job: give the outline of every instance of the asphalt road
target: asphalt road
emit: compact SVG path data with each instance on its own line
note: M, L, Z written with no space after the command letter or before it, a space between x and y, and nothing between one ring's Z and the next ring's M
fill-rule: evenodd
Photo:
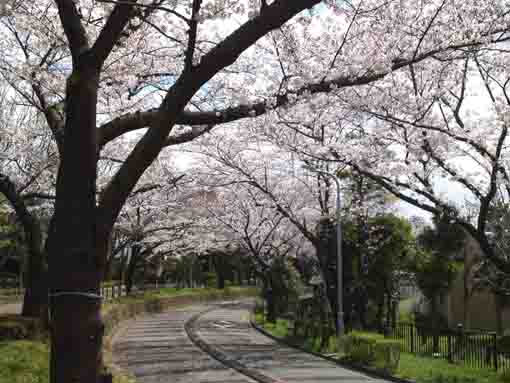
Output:
M253 380L223 365L193 345L184 331L184 324L195 315L206 310L207 306L193 306L132 321L114 337L114 360L121 367L132 373L139 383L171 382L184 383L221 383L245 383ZM325 360L283 345L261 334L251 327L249 321L249 304L240 303L232 305L216 305L209 311L200 316L194 324L194 332L210 346L221 352L227 359L236 361L276 382L287 383L305 383L328 382L351 383L381 383L386 382L341 367Z

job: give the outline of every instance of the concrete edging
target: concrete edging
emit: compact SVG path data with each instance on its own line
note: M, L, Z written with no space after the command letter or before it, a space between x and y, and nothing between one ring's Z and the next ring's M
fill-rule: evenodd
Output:
M339 360L313 351L308 350L301 346L297 345L275 336L261 327L254 321L253 312L250 315L250 324L255 330L279 343L326 360L344 368L349 369L356 372L360 372L377 379L383 379L397 383L417 383L413 381L381 373L360 365L352 364L340 361Z

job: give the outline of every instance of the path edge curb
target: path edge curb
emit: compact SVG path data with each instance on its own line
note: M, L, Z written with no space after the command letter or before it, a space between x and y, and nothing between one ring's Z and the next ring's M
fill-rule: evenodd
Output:
M315 356L333 363L341 367L357 372L363 373L373 378L386 380L397 383L417 383L414 381L400 378L390 375L383 374L368 368L361 366L340 361L336 359L307 349L299 345L294 344L283 339L275 336L264 329L255 322L253 312L250 313L250 326L263 335L270 338L275 341L286 346L293 348L311 355Z

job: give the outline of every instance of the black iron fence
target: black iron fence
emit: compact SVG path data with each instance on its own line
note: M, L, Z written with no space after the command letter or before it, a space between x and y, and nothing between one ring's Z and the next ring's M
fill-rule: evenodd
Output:
M461 325L456 330L448 329L428 328L423 326L419 326L414 323L398 323L387 335L393 338L401 340L403 351L411 353L445 359L449 362L463 364L477 368L492 368L496 370L505 370L510 369L510 354L507 349L502 349L501 343L501 339L495 332L464 330Z

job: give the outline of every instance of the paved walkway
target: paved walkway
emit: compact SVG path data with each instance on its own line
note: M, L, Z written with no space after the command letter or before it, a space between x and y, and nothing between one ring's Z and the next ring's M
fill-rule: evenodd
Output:
M387 381L377 379L340 367L333 363L320 358L281 344L263 335L251 327L249 320L249 308L246 304L216 309L202 316L195 325L202 340L218 349L226 356L236 360L247 367L279 381L293 383L340 382L359 383L363 382L372 383L382 383Z
M188 338L184 328L184 323L194 315L205 310L206 306L190 306L165 313L141 318L126 324L115 336L113 340L114 361L118 366L134 375L138 383L157 383L161 382L184 383L253 383L254 381L223 365L194 346Z
M22 305L21 303L10 303L6 304L0 304L0 315L5 314L19 314L21 313Z
M122 368L131 372L139 383L173 382L180 383L253 383L253 380L223 365L200 350L191 343L184 330L184 324L197 314L206 310L207 306L191 306L169 312L131 321L114 337L114 360ZM249 307L246 303L234 305L215 305L212 310L199 317L195 324L196 334L210 345L219 350L230 359L238 361L247 367L277 381L284 383L309 383L324 382L359 383L381 383L386 382L341 367L325 360L280 344L254 330L249 323Z

